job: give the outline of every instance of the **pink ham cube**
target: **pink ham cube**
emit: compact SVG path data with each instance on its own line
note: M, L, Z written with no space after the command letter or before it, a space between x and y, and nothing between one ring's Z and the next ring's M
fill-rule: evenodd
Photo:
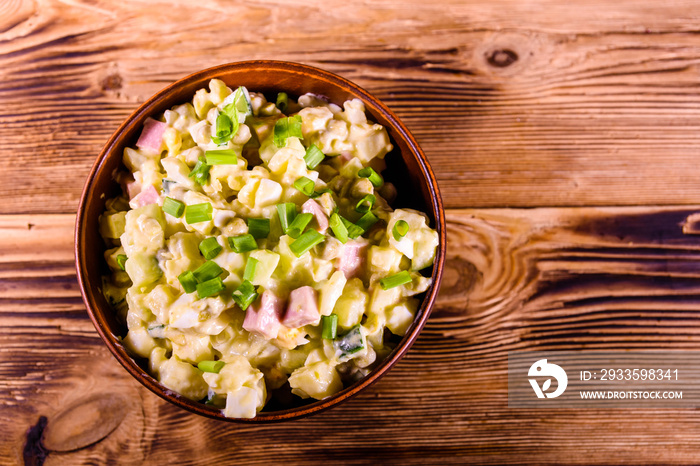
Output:
M309 213L313 214L316 221L318 225L318 231L321 233L325 233L329 225L328 218L319 204L313 199L308 199L302 206L302 213Z
M151 118L146 118L142 132L136 144L139 148L155 154L160 154L163 142L163 135L167 127L166 123L155 120Z
M143 207L143 206L156 203L159 201L159 195L156 189L150 184L147 188L142 190L142 191L132 198L129 204L133 208Z
M262 294L261 298L252 304L247 308L246 315L242 327L249 332L259 335L267 339L272 339L276 338L281 325L280 320L282 316L284 302L271 292L266 290Z
M358 275L361 271L366 259L366 254L368 243L363 241L351 240L344 244L338 257L338 269L344 273L345 277L349 279Z
M308 324L318 324L320 319L320 313L317 305L316 290L309 286L304 286L294 290L290 293L289 302L282 324L289 328L298 328Z

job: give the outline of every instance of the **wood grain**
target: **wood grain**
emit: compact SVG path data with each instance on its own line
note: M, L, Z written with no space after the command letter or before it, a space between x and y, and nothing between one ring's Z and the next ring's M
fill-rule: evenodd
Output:
M445 279L437 308L408 356L374 387L346 404L304 420L268 426L229 426L181 411L142 388L116 362L98 338L79 300L74 274L65 267L66 254L54 254L52 242L37 240L50 236L58 244L66 240L73 215L32 215L34 226L23 235L23 243L1 244L22 256L23 248L32 247L14 275L0 273L0 437L9 440L0 444L0 458L21 458L27 430L44 415L49 422L66 406L81 398L127 396L126 416L116 430L95 445L69 453L49 452L45 464L175 463L210 464L217 462L308 464L320 460L363 465L369 460L407 464L534 464L539 463L600 464L693 464L697 461L699 413L695 410L577 410L549 411L508 409L507 404L507 353L514 350L579 349L697 349L700 330L699 237L682 233L686 218L700 211L695 207L489 209L449 210L448 240L451 245ZM0 216L0 239L9 237L28 221L26 216ZM43 293L29 305L17 298L17 285L29 295L43 283ZM0 254L0 269L18 259ZM53 281L64 270L65 280Z
M158 4L140 2L17 0L3 2L0 28L0 153L14 161L0 173L0 197L14 200L0 204L0 213L74 213L82 184L97 153L122 120L144 100L170 82L195 71L221 63L258 58L292 60L318 66L352 79L388 103L413 131L434 165L448 207L508 207L611 205L694 204L700 199L698 155L700 60L695 3L618 2L584 1L573 7L561 1L435 2L290 2L278 0L231 4L210 0Z

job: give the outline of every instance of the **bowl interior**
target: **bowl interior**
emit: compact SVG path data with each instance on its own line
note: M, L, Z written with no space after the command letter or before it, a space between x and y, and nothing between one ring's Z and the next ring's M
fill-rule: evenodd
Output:
M158 395L184 408L202 415L227 420L220 411L177 395L162 386L128 355L120 340L126 329L116 318L115 314L101 293L101 277L106 271L103 255L105 245L98 232L98 218L104 210L105 201L119 193L120 188L113 178L115 172L119 169L124 148L134 144L147 117L157 115L177 104L190 101L197 90L206 86L211 78L222 79L231 89L240 86L271 96L282 90L295 97L309 92L325 96L330 101L340 105L348 99L359 98L364 102L369 118L386 127L395 149L386 156L387 168L384 173L385 179L396 185L398 196L392 207L410 207L427 213L440 238L436 259L431 271L433 283L426 293L415 320L405 336L391 354L367 377L331 397L321 401L305 402L299 399L296 403L284 409L269 411L264 410L251 420L234 420L246 422L275 421L303 416L331 406L353 395L376 380L404 354L425 323L438 291L445 254L445 219L437 183L424 155L408 131L386 106L356 85L335 75L315 68L288 62L254 61L228 64L195 73L165 88L137 109L117 130L99 155L83 191L76 226L76 260L81 291L90 316L101 336L119 362L144 385Z

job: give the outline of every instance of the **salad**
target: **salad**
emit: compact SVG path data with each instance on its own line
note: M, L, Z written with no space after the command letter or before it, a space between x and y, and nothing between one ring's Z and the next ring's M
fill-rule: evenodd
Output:
M104 256L111 272L103 278L103 292L128 329L123 343L132 356L147 359L149 371L163 386L185 397L217 407L226 417L253 418L276 393L290 392L302 398L325 399L368 374L394 347L413 322L420 300L415 296L427 290L432 280L419 272L433 264L439 237L425 214L409 209L391 209L397 190L382 178L385 155L393 149L385 127L367 120L363 103L355 98L339 106L309 93L294 100L281 91L273 101L243 87L233 90L214 78L189 101L146 120L136 144L123 150L123 170L115 175L124 192L108 202L100 220L100 232L108 246Z

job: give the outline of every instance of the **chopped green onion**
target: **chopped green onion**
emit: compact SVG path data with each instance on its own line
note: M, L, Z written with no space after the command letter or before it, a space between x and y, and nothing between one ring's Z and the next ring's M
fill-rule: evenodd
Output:
M222 248L215 237L209 237L202 241L199 245L199 249L203 256L207 259L213 259L221 252Z
M294 182L294 187L301 192L307 196L311 196L314 192L315 182L307 177L301 177Z
M374 187L381 187L384 182L382 178L374 169L370 167L366 167L358 171L358 176L362 178L368 178Z
M412 282L412 279L408 271L403 271L394 275L384 278L380 280L380 284L383 290L388 290L392 288Z
M125 262L126 262L128 258L127 256L123 254L119 254L118 256L117 254L116 260L117 264L121 270L125 271Z
M187 206L185 212L185 219L188 224L198 223L200 222L209 221L212 219L212 215L213 209L211 203L202 203Z
M283 117L275 122L273 140L275 146L280 147L285 146L287 138L292 137L296 137L303 139L302 129L301 131L302 123L301 116L297 115L290 117Z
M293 221L296 215L296 204L292 203L286 203L282 204L277 204L277 209L282 229L285 233L289 226Z
M202 361L197 364L198 369L204 372L216 373L218 374L225 365L225 362L221 360L215 361Z
M290 250L294 253L296 257L299 257L308 251L313 247L318 244L324 241L325 236L313 229L309 229L304 233L297 239L289 245Z
M311 220L314 216L310 213L302 213L297 215L289 226L285 232L288 235L292 238L298 238L303 232Z
M335 237L344 244L348 241L348 230L343 222L341 217L337 213L333 213L330 218L329 225Z
M370 211L373 207L376 200L376 196L369 194L362 198L355 206L355 210L360 213L364 213Z
M217 277L197 284L196 288L198 296L201 299L217 294L225 289L225 285L220 277Z
M224 107L223 111L218 114L216 121L216 135L211 138L218 146L227 142L236 134L239 125L237 111L233 104L230 104Z
M169 197L165 197L162 208L163 212L164 212L176 218L180 218L183 214L185 210L185 204L178 200Z
M205 152L206 163L210 165L237 165L237 153L232 149L228 150L209 150Z
M195 166L188 176L189 177L194 179L194 181L201 185L205 185L209 178L209 173L211 166L207 164L204 157L199 157L199 158Z
M277 94L276 105L280 111L284 112L287 108L288 104L288 96L285 92L281 92Z
M193 275L197 281L200 283L208 281L220 276L223 272L223 269L216 263L208 259L205 263L193 271Z
M394 225L392 229L392 233L395 240L399 241L407 234L409 230L409 226L407 222L403 220L398 220Z
M324 188L324 189L318 191L314 191L309 197L313 199L317 198L326 193L330 193L334 192L332 190L328 188Z
M197 284L197 280L192 271L185 271L178 276L178 280L182 286L186 293L191 293L195 291Z
M256 239L262 239L267 238L270 232L270 219L261 219L249 218L248 221L248 229L249 233Z
M309 169L314 169L325 159L325 155L315 144L311 144L307 149L304 158L305 163Z
M340 215L341 220L343 224L346 228L348 233L348 237L354 239L362 235L364 232L363 228L362 228L346 219Z
M243 277L243 279L252 282L259 260L253 257L249 257L247 261Z
M322 316L322 339L334 339L337 334L337 327L338 317L336 314L332 314L329 316Z
M234 93L233 103L238 113L241 113L245 115L252 115L252 107L248 90L243 86L239 86Z
M244 280L238 288L233 292L232 297L235 302L244 311L257 299L258 295L253 285L248 281Z
M241 253L257 249L257 243L253 235L249 234L245 234L239 236L233 237L229 237L229 244L234 251L238 253Z
M213 209L211 203L202 203L200 204L195 204L187 206L185 212L185 219L188 224L198 223L200 222L209 221L212 219L212 215Z
M366 212L360 219L355 222L357 226L363 230L363 233L368 231L379 219L371 212Z

